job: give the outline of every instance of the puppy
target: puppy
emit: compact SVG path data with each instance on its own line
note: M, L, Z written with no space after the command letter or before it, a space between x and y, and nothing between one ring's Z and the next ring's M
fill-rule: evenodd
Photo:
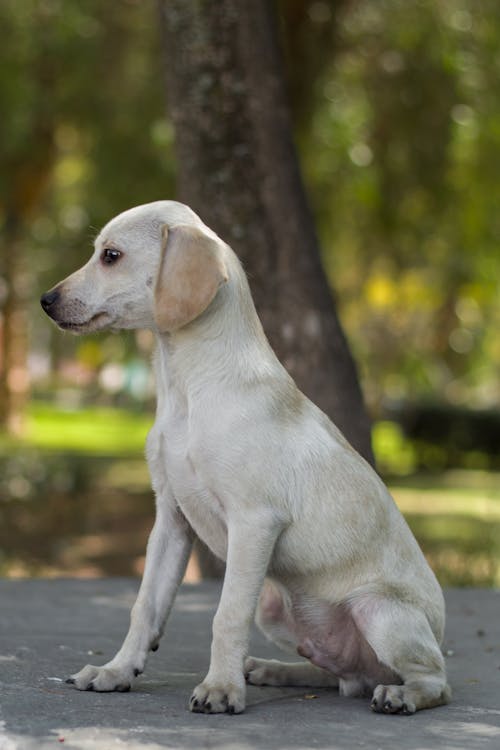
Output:
M242 267L232 250L186 206L171 200L131 208L110 221L96 239L94 253L87 264L42 296L41 305L60 328L81 334L107 329L152 328L157 338L155 365L158 396L156 420L148 436L146 450L158 511L148 543L144 575L132 612L129 631L117 655L103 666L88 665L67 680L80 690L125 691L144 669L148 652L156 650L187 563L195 533L227 564L220 602L214 620L209 672L191 695L189 708L198 713L241 713L245 706L245 681L257 685L336 686L344 696L371 695L371 708L376 712L409 714L448 702L450 694L440 647L444 624L443 594L417 543L381 480L322 412L302 394L276 358L262 330ZM250 624L253 616L264 633L282 648L306 658L296 663L263 660L247 656Z

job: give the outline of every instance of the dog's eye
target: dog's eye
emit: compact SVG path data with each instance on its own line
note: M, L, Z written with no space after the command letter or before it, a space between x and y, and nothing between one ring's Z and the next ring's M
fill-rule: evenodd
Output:
M121 255L120 251L113 248L105 248L101 255L101 259L103 263L108 264L113 264L119 259Z

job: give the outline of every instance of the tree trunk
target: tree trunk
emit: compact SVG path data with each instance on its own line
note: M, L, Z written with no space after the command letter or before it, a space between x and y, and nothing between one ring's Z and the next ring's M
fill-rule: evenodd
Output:
M354 364L337 317L332 297L321 265L318 240L304 190L294 145L275 24L269 3L265 0L220 0L213 2L174 0L159 0L163 15L168 96L175 133L178 168L178 190L180 199L189 204L237 252L247 271L256 306L272 346L301 389L331 417L361 454L373 463L369 425Z
M29 222L38 209L51 175L55 157L53 113L46 93L54 84L54 67L49 53L44 44L47 20L44 16L44 10L39 3L34 16L34 29L37 33L37 54L34 60L30 84L34 86L29 109L30 122L20 149L11 151L4 167L9 177L8 190L2 198L2 213L0 245L0 281L3 287L0 303L0 426L17 435L22 435L25 423L25 410L30 394L29 370L28 366L29 340L28 302L32 293L32 274L26 253L26 246L29 236Z
M0 248L0 257L4 290L4 296L0 311L0 425L13 435L20 436L24 433L25 421L25 408L29 395L28 348L28 310L29 274L26 267L23 249L21 230L16 220L7 220L3 237L3 244Z

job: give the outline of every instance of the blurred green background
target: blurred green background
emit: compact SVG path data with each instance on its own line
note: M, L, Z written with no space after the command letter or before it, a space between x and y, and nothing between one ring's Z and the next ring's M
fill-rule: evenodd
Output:
M379 468L444 585L500 585L500 473L499 296L500 184L500 6L496 0L295 0L276 3L286 61L297 145L322 245L324 265L336 295L338 310L358 365L366 400L374 422L373 439ZM146 332L75 339L56 330L39 310L38 296L89 257L93 235L111 216L133 205L176 195L173 132L165 105L164 61L155 1L4 0L0 5L3 40L0 56L0 304L2 311L0 366L0 573L7 576L140 574L154 507L141 448L154 412L154 388L150 374L151 336ZM291 55L293 35L301 32L302 58Z

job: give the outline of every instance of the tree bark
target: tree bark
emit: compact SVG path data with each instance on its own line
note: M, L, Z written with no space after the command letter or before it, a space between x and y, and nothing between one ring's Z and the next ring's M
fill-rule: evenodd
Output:
M38 207L50 176L54 160L54 150L51 128L36 122L32 132L32 151L36 156L25 155L8 165L11 176L11 185L8 197L4 204L5 215L0 240L0 275L4 288L3 298L0 302L0 426L19 436L23 434L25 422L25 408L29 400L30 386L28 364L29 340L28 301L32 292L32 275L26 255L27 230L28 222Z
M180 199L187 203L237 252L247 271L256 305L272 346L301 389L333 419L357 450L373 464L369 422L363 403L355 366L336 314L334 302L321 265L319 245L303 185L293 138L275 22L270 4L265 0L219 0L215 2L172 0L159 0L163 19L169 111L174 124L178 167L178 190Z
M47 93L54 85L54 69L44 33L47 26L44 10L39 3L33 17L33 33L37 35L36 53L32 62L32 68L27 69L33 89L29 112L29 124L25 123L25 137L17 150L9 151L4 169L9 176L8 189L1 199L2 217L0 224L0 280L3 286L0 302L0 427L18 436L23 434L25 423L25 409L29 399L30 389L28 361L29 347L29 327L28 302L32 293L32 274L26 252L29 239L29 222L36 213L52 173L55 157L53 113Z
M0 259L4 260L3 255L6 250L10 254L6 262L2 264L2 278L4 286L4 298L0 313L0 425L13 435L22 436L24 429L25 407L29 396L28 351L28 324L27 301L28 274L26 269L20 230L16 222L8 221L3 237L4 245L0 249Z

